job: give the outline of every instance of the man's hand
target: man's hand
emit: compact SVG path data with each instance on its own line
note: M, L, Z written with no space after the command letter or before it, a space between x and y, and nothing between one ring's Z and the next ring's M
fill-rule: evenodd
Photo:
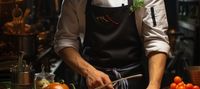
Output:
M86 82L88 87L88 89L94 89L102 85L104 85L108 83L111 83L111 81L108 75L98 70L91 65L81 57L78 51L71 47L67 47L63 49L59 52L59 53L62 58L63 58L65 63L69 65L70 67L76 71L81 75L86 78ZM115 89L111 86L113 85L111 84L109 85L102 89Z
M96 70L94 71L92 72L94 73L90 73L87 77L86 75L86 81L88 88L89 89L94 89L100 86L104 85L108 83L112 83L111 82L111 81L108 75L100 71ZM109 85L102 89L114 89L112 85L113 84L111 84Z

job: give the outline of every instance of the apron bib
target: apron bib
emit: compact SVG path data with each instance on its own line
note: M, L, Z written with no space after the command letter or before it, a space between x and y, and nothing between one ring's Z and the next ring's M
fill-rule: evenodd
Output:
M92 5L89 4L87 8L86 17L86 30L85 37L83 45L83 52L82 50L83 56L87 61L94 65L102 67L110 68L111 67L123 67L130 64L135 65L140 64L141 59L144 53L143 50L143 46L140 40L137 30L134 18L134 13L130 13L129 10L129 6L126 6L111 8L100 7Z

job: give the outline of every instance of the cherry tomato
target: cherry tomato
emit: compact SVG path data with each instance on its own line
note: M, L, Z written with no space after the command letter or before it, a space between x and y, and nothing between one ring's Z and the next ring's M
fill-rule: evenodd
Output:
M178 84L182 82L182 78L179 76L175 76L174 79L174 83Z
M200 87L196 85L195 86L194 84L193 89L200 89Z
M179 86L175 89L186 89L185 86Z
M171 83L170 85L170 89L176 89L177 84L175 83Z
M193 89L193 84L192 83L188 83L185 85L186 89Z

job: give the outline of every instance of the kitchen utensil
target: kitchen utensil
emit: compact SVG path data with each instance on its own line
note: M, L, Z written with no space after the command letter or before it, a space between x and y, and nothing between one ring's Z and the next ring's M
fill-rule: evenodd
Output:
M23 29L23 24L24 24L22 20L23 16L22 18L23 14L23 12L21 8L17 7L19 6L17 4L16 6L13 10L12 12L13 22L12 22L14 26L14 28L13 26L14 30L17 34L21 34Z
M19 56L18 63L18 71L22 71L23 69L23 58L25 53L23 51L19 52L22 54Z
M29 15L31 11L30 8L26 8L24 12L23 16L21 20L22 20L22 33L28 32L26 31L25 30L25 21L26 19ZM30 29L29 28L29 30L30 30Z
M54 80L55 75L54 74L45 72L44 67L43 65L41 66L42 70L40 73L36 73L34 77L34 89L42 89L48 85L49 84L55 81Z
M111 84L113 84L114 87L117 83L118 82L120 81L129 79L134 78L142 77L144 75L140 74L135 74L137 75L132 75L127 77L121 78L111 82L112 83L108 83L104 85L100 86L94 89L101 89Z
M25 53L23 52L21 52L21 54L18 59L18 64L10 68L11 76L11 88L14 89L32 89L32 80L33 82L32 78L33 80L32 74L33 76L33 71L31 70L31 66L26 64L27 63L23 61L23 57Z

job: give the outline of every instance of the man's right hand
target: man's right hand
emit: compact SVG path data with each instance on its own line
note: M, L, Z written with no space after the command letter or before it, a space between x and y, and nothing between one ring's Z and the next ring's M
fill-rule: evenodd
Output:
M111 81L108 75L98 70L96 70L86 76L86 81L88 88L89 89L94 89L100 86L104 85L108 83L112 83L111 82ZM112 85L113 84L111 84L109 85L102 89L114 89Z
M111 81L108 75L100 71L95 68L82 58L78 51L75 49L71 47L67 47L63 49L59 52L59 53L62 58L63 58L65 63L67 64L73 69L78 72L78 73L86 78L86 82L88 87L88 89L94 89L100 86L104 85L108 83L111 83ZM109 85L104 88L105 89L114 89L112 85L112 84Z

